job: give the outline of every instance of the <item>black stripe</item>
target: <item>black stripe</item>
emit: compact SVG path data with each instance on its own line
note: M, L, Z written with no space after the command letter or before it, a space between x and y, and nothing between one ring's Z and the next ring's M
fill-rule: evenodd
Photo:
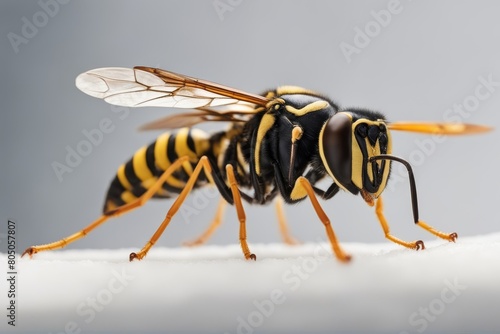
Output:
M173 134L171 134L168 140L167 147L167 156L171 164L172 163L173 163L179 158L175 150L175 142L176 136Z
M193 153L197 153L196 150L195 144L194 140L192 136L192 132L190 128L187 135L187 144L189 148Z
M129 191L136 197L139 197L143 195L147 190L147 189L140 184L139 184L135 186Z
M146 164L152 175L158 175L159 173L158 169L155 162L155 157L154 153L155 149L156 141L155 142L148 146L145 154Z
M112 181L109 187L107 197L114 196L116 196L117 193L119 198L119 194L126 190L119 180L117 174Z
M133 188L136 184L137 184L141 183L141 181L137 176L134 170L133 165L133 157L132 159L128 161L125 165L124 172L125 176Z
M104 205L103 209L103 213L109 210L108 206L107 208L108 201L112 201L115 205L120 206L126 203L121 199L121 194L125 191L127 191L125 189L119 180L117 176L115 176L111 183L106 196Z
M164 183L162 187L164 189L168 191L168 192L175 193L177 194L181 192L184 188L178 188L168 184L169 183Z

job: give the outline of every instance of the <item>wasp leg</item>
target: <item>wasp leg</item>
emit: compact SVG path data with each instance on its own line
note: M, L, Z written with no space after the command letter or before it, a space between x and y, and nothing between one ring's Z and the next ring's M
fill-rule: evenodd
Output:
M112 210L106 212L92 223L83 229L67 237L51 243L47 244L29 247L23 252L22 256L27 255L31 256L42 251L53 250L62 248L75 241L84 237L93 230L102 224L110 218L126 213L145 204L156 192L160 190L163 184L170 175L184 163L189 160L187 156L178 159L158 178L157 182L142 195L134 201L123 205Z
M421 249L425 249L423 241L419 240L412 242L407 242L400 239L390 234L389 226L385 217L383 213L383 206L382 197L380 196L376 201L375 207L375 211L381 225L386 238L396 243L408 248L417 250Z
M200 159L188 180L186 183L184 188L178 196L167 213L166 217L160 225L157 230L143 248L139 252L135 253L131 253L129 257L130 261L136 259L140 260L146 256L151 247L155 244L162 234L170 222L173 217L177 212L183 203L187 196L191 191L202 169L204 169L206 176L213 185L214 182L211 175L212 171L212 168L206 156L200 157Z
M222 222L223 215L225 210L226 202L222 197L219 202L215 216L207 230L202 233L199 237L191 241L187 241L183 243L186 246L192 247L193 246L198 246L206 242L220 225Z
M294 238L291 234L289 230L284 211L283 206L283 201L281 197L276 198L275 207L278 218L278 221L281 235L284 242L285 243L289 245L295 245L300 244L300 242Z
M306 178L301 176L297 179L291 196L293 197L302 198L308 196L319 218L324 225L331 245L334 253L339 260L343 262L347 262L351 260L351 256L347 254L342 250L331 225L329 218L321 207L317 199L313 188L310 183Z
M234 201L234 204L236 208L238 218L240 222L239 238L241 247L244 255L247 260L249 259L256 260L256 255L250 252L246 239L247 239L246 232L246 217L244 209L242 205L241 195L240 194L234 173L233 165L226 165L226 170L227 176Z
M437 230L431 226L422 221L418 221L416 224L424 229L440 238L447 240L451 242L455 242L458 237L457 233L454 232L449 234Z

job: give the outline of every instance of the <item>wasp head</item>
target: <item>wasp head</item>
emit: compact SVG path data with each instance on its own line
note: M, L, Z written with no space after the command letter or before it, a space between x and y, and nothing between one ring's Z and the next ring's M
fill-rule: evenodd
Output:
M377 198L385 188L390 173L390 161L384 160L370 161L371 157L391 153L391 138L383 116L378 113L365 110L351 110L336 113L323 126L319 140L320 155L327 172L341 188L355 194L361 191L363 197Z

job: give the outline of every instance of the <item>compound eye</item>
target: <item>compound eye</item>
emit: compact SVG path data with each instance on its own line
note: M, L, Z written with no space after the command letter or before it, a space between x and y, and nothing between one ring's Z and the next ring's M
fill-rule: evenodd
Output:
M341 112L334 115L325 126L323 133L323 138L321 138L323 147L323 154L322 159L326 166L328 166L335 179L338 183L352 192L355 188L352 184L351 178L352 170L352 118L348 115L342 112Z
M367 124L361 123L363 124L358 125L356 129L356 130L358 134L361 138L366 138L368 134L368 128Z

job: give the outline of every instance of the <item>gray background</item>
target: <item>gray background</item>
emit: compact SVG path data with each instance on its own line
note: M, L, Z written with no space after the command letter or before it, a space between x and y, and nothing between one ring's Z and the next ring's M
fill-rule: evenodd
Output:
M53 241L76 231L99 216L106 190L118 166L125 161L140 147L153 141L158 133L140 133L135 130L142 124L165 115L169 110L147 108L130 110L130 114L122 119L123 112L76 90L74 79L80 72L99 67L144 65L158 67L217 82L254 93L283 84L299 85L327 94L342 105L367 107L384 112L390 120L419 120L442 121L446 110L474 94L480 75L500 82L500 5L494 1L400 1L401 10L348 64L340 48L342 41L354 45L355 27L362 29L374 19L371 12L387 9L389 1L233 1L232 10L219 17L212 1L74 1L59 6L58 12L15 52L7 36L11 32L22 36L23 17L31 21L42 9L36 1L2 1L0 5L1 58L0 209L3 232L8 218L17 220L19 251L30 245ZM440 229L466 236L498 231L498 149L499 131L487 135L452 138L436 146L435 151L413 164L417 182L422 219ZM155 230L172 201L155 201L128 215L113 220L71 248L141 247ZM358 197L342 193L323 205L341 241L360 242L383 242L383 234L372 210ZM434 238L413 225L407 180L390 184L385 193L386 212L394 234L408 240ZM114 128L71 173L64 174L60 183L51 166L54 161L64 163L67 144L74 149L85 137L81 131L97 128L103 118L111 118ZM203 208L187 219L178 215L158 244L172 247L199 234L208 224L215 210L217 199L211 198ZM325 240L324 230L308 201L286 208L293 234L302 241ZM279 242L280 238L273 208L247 206L249 243ZM463 121L499 126L500 90L496 91ZM413 134L393 133L394 153L412 161L422 150L417 143L432 137ZM238 242L237 221L232 208L228 208L224 224L209 243L225 244ZM198 203L188 198L186 204L195 209ZM203 129L217 128L210 124Z

